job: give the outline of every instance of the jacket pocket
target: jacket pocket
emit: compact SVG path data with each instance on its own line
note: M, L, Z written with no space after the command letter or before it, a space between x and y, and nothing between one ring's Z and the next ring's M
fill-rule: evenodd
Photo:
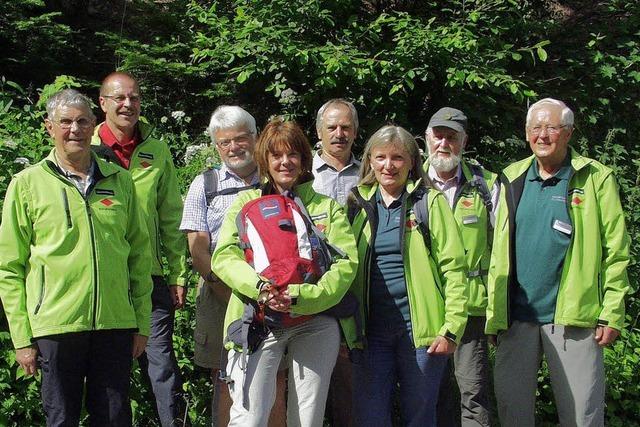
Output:
M65 216L67 225L67 228L72 228L72 222L70 209L69 204L68 196L65 188L62 188L61 193L62 191L62 199L65 212Z
M34 315L38 314L39 311L42 305L45 293L45 276L44 265L41 266L40 277L40 293L39 297L38 302L34 310Z

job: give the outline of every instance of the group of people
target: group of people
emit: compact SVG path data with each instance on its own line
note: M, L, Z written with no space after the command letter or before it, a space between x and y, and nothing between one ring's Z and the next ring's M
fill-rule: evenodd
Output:
M426 159L412 134L398 125L385 125L370 136L359 161L351 151L359 129L356 107L344 98L331 99L318 110L315 124L319 143L316 152L299 124L272 118L258 134L255 119L240 106L220 106L213 112L208 131L222 164L196 177L182 202L168 146L153 136L152 127L140 118L140 87L131 75L116 71L105 78L98 98L106 120L97 127L90 100L73 89L64 90L49 98L45 125L55 144L47 158L15 175L7 191L0 226L0 291L19 365L29 374L42 370L42 398L48 426L79 424L83 397L92 425L131 426L129 392L132 358L138 358L155 395L158 417L163 426L182 425L185 416L181 380L172 347L173 315L185 303L187 245L199 280L196 303L195 364L210 370L214 384L211 415L216 426L322 426L326 415L334 426L391 426L397 393L403 426L490 426L488 342L497 345L493 379L500 423L507 426L533 426L537 375L543 354L547 361L561 425L600 426L604 424L604 365L602 348L614 342L624 326L629 241L613 171L568 146L573 130L573 113L562 101L546 98L529 107L524 131L533 155L505 168L500 176L465 158L468 120L463 111L445 106L432 116L425 130ZM299 204L319 237L335 250L330 265L316 281L277 287L246 259L238 217L245 206L266 195L280 195ZM255 306L288 320L266 328L261 316L246 313ZM460 421L452 418L451 368L460 391ZM261 330L260 339L247 345L247 335Z

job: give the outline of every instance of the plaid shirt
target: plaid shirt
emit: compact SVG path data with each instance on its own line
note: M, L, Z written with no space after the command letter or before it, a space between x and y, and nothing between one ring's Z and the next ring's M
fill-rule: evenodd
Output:
M180 230L184 232L191 231L205 231L210 233L210 248L212 252L215 247L219 231L226 213L228 209L238 194L215 196L207 208L204 186L204 181L203 174L199 174L194 180L190 186L184 202L184 208ZM217 187L217 191L224 189L238 187L242 187L247 185L243 179L239 177L223 164L220 169L215 170L218 180ZM251 177L250 184L254 184L259 182L259 177L257 170Z

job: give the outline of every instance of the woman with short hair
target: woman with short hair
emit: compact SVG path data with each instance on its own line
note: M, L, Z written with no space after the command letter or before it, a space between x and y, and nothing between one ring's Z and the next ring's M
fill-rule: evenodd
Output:
M314 191L312 187L312 160L311 147L301 128L295 122L288 122L278 118L269 122L259 137L254 154L263 183L260 189L241 192L230 208L221 229L218 242L212 261L213 272L233 290L225 318L226 346L230 350L227 371L232 381L229 386L233 401L229 426L266 426L275 395L276 374L282 359L286 357L286 365L289 370L289 382L287 424L291 426L322 426L327 393L340 342L340 332L336 318L321 313L337 304L346 293L355 275L357 264L357 257L354 237L345 214L337 202ZM329 244L338 248L344 255L336 258L325 273L314 283L291 283L285 288L277 288L268 283L245 258L240 240L236 219L244 206L258 197L280 193L289 199L299 199L317 228L322 230ZM281 326L271 326L266 336L249 355L243 354L242 347L248 350L247 345L230 334L241 323L248 303L254 308L259 299L270 313L286 319ZM252 327L262 327L253 316Z

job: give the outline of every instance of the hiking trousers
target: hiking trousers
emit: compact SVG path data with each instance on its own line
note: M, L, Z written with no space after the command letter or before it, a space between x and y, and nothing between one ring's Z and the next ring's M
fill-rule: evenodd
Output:
M603 351L594 339L595 329L549 324L541 325L533 323L514 321L510 328L498 335L494 373L494 385L501 426L535 427L535 396L538 372L543 354L547 362L559 420L560 426L604 427L604 407L605 385Z
M132 418L129 398L130 376L132 361L133 332L129 330L100 330L92 331L68 333L37 338L35 342L39 350L38 361L42 374L41 396L48 427L61 426L77 426L80 421L83 397L83 389L86 389L85 404L89 417L89 426L113 426L124 427L131 426Z
M289 374L287 412L287 427L322 427L329 384L338 353L340 338L338 323L335 318L323 315L316 315L304 323L287 328L272 330L256 351L244 359L242 352L230 350L227 371L232 381L229 387L233 402L231 410L229 427L266 427L276 394L276 377L281 359L285 356Z
M154 285L152 293L151 333L149 337L145 351L138 359L143 377L143 381L150 385L155 396L156 412L162 427L168 427L181 425L180 421L184 415L184 401L182 395L182 380L173 349L174 309L169 289L164 279L159 276L153 276Z

